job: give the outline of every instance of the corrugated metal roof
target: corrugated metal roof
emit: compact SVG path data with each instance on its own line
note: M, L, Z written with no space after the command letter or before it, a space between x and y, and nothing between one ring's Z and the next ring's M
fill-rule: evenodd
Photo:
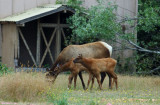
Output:
M17 24L23 24L30 21L46 16L51 14L56 13L61 11L66 10L73 12L74 12L74 10L64 5L58 4L59 5L47 4L46 5L38 6L38 7L27 10L22 13L16 14L11 16L5 17L7 18L0 19L0 23L11 22L13 22Z

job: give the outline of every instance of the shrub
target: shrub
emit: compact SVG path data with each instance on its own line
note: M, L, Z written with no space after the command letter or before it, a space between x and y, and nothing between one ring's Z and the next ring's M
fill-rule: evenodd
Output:
M11 73L12 72L10 67L9 69L4 63L3 65L0 61L0 76L5 75L3 74Z

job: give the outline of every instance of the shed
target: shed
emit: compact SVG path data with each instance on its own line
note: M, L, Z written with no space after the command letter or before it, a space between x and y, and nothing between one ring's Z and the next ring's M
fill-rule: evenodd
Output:
M26 11L22 13L17 14L1 19L0 18L0 22L2 25L2 62L8 66L11 67L44 67L53 64L56 58L64 46L64 42L69 34L71 32L68 30L69 25L66 22L67 17L71 16L74 12L75 11L71 8L65 5L59 5L47 4L45 5L36 7Z

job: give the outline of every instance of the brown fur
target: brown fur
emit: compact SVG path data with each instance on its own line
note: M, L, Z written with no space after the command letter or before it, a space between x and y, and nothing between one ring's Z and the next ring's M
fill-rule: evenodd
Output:
M54 71L54 70L57 65L57 64L61 64L60 65L65 63L69 61L72 58L76 58L80 53L83 54L84 57L99 58L104 58L109 57L111 56L108 49L101 43L99 42L92 42L94 43L90 43L81 45L70 45L63 49L61 53L59 55L57 59L53 65L53 67L49 70L53 71Z
M102 89L102 86L100 80L100 72L105 72L109 74L114 79L112 84L112 81L111 84L111 90L113 86L114 81L116 84L116 89L118 88L117 83L117 76L114 71L116 66L117 62L115 59L111 58L103 58L99 59L91 58L85 58L81 56L83 55L79 55L74 61L74 63L79 63L81 64L88 69L88 71L93 75L90 75L90 77L88 81L88 84L87 89L89 85L91 79L95 77L96 78L99 85L100 89ZM91 89L93 86L93 81L92 84Z
M68 81L69 79L68 88L72 87L71 86L72 80L74 77L74 88L76 88L76 82L78 73L82 71L87 71L88 73L88 69L86 69L83 65L79 64L74 64L73 62L74 58L71 59L71 60L66 63L62 65L60 65L60 66L55 68L55 75L53 76L54 78L55 79L60 72L70 71L71 73L69 76Z

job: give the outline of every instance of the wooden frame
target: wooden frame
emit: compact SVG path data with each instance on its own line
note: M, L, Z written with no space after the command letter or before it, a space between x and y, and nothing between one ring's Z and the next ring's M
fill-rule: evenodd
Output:
M40 19L38 19L37 24L37 40L36 44L37 42L36 51L36 57L35 59L28 45L20 28L19 27L17 28L20 36L21 36L21 37L28 52L33 62L36 67L41 67L46 57L48 51L52 64L53 62L54 64L54 59L52 55L52 53L50 49L51 44L53 41L54 37L56 37L56 41L55 39L56 45L55 54L55 58L57 58L61 50L61 37L63 37L65 41L66 39L66 38L63 28L67 28L70 26L67 24L60 24L60 13L58 13L57 20L57 24L45 23L40 23ZM43 30L44 26L46 28L54 28L54 29L52 33L49 41L47 42L46 36ZM41 52L41 41L42 37L45 43L46 47L46 48L43 54L41 55L40 50ZM18 54L19 52L20 47L18 45ZM42 56L42 58L40 57ZM19 54L18 55L19 57Z

